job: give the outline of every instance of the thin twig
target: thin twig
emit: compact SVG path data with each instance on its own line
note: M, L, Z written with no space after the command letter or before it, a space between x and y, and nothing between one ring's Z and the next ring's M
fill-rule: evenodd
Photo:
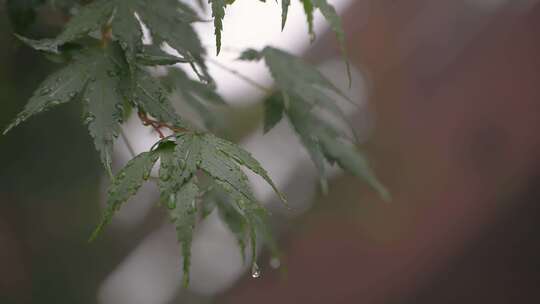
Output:
M187 129L178 127L172 126L164 122L159 121L149 118L147 114L142 111L138 111L138 115L141 121L144 126L151 126L158 134L161 139L165 139L165 136L161 130L162 128L166 128L176 133L179 133L188 131Z
M207 58L207 61L224 70L235 76L256 88L267 94L271 94L273 90L257 82L243 74L234 69L228 67L216 60L211 58Z
M132 157L135 157L136 155L136 153L127 136L122 128L120 128L120 135L126 146L128 150Z

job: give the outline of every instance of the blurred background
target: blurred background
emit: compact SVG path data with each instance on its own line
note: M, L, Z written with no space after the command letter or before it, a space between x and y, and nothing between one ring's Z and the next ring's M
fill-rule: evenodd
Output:
M351 0L331 1L343 17L349 55L353 68L353 86L349 89L337 42L320 15L315 21L318 40L310 45L301 5L293 1L286 30L280 33L280 5L241 0L229 9L224 25L223 52L218 58L210 55L211 71L230 107L220 110L224 118L222 136L238 141L259 159L289 198L294 210L283 210L261 180L252 179L257 196L272 212L273 225L282 251L282 260L271 259L263 247L259 255L262 277L253 279L236 246L235 238L215 214L198 225L193 246L192 282L188 290L181 288L181 259L172 226L156 206L157 190L148 184L130 201L99 240L90 244L86 241L98 220L108 182L80 116L81 106L75 102L36 117L0 139L0 304L38 303L43 304L83 303L148 304L201 303L540 303L540 220L540 1L534 0ZM393 201L385 204L362 182L335 169L327 196L320 195L315 169L286 122L263 137L261 129L263 93L222 68L224 64L267 86L273 85L264 65L235 62L239 49L276 45L307 58L361 106L346 108L379 177L393 193ZM23 28L24 20L9 20L5 1L0 1L0 126L6 126L21 109L40 81L58 66L18 42L11 33L18 32L33 37L49 37L57 33L66 16L45 6L37 11L34 24ZM123 128L136 151L144 151L157 139L155 135L132 118ZM196 25L210 54L214 54L211 23ZM119 139L114 153L117 169L131 158L124 142Z

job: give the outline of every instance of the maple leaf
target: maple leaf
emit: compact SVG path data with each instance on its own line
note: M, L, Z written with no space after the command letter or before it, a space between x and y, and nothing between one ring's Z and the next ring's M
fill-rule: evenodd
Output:
M388 191L377 179L367 163L365 156L356 147L354 141L350 139L347 132L329 123L321 118L319 112L331 114L338 117L348 125L345 115L336 103L326 92L331 91L347 99L347 97L315 68L306 64L299 58L281 50L270 47L266 47L261 51L250 49L241 54L240 59L245 60L259 60L264 59L275 81L278 93L271 96L264 102L265 112L264 132L267 132L279 122L284 115L288 118L315 165L320 173L323 192L327 191L326 173L328 164L336 163L345 170L365 180L387 201L390 197ZM353 133L352 128L348 129Z

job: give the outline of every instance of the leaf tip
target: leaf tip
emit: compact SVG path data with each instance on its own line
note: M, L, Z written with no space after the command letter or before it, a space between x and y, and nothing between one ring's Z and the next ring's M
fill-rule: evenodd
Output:
M184 272L182 278L183 283L182 284L184 289L187 289L189 286L190 281L189 274L189 273Z
M9 126L5 128L2 132L2 135L5 136L12 128L10 124Z
M102 231L103 227L103 225L101 224L97 226L88 239L88 243L92 243L93 242L98 238Z

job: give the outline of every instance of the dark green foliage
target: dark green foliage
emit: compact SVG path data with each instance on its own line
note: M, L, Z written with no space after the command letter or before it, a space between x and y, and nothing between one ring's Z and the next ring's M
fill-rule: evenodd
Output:
M176 227L178 238L182 245L182 254L184 258L184 283L187 284L189 280L190 251L193 231L197 218L197 200L205 194L199 184L198 173L203 173L212 180L214 191L219 191L219 199L212 200L218 207L227 224L237 236L243 251L246 246L242 237L248 233L254 250L257 245L257 232L258 230L267 242L271 241L266 224L266 211L259 204L252 193L247 179L240 166L248 168L263 178L275 189L277 194L282 197L265 171L249 153L234 144L207 133L184 132L176 134L171 138L160 141L156 149L139 155L129 162L114 178L108 193L108 205L103 220L94 233L92 238L98 235L105 225L109 223L113 215L130 196L134 195L145 180L149 179L151 170L158 157L161 163L158 180L161 204L167 208L171 218Z
M290 0L282 0L282 22L281 26L283 30L284 29L286 22L288 14L289 7L291 3L290 4Z
M316 69L290 54L272 47L268 47L259 52L251 49L243 53L239 58L249 60L264 59L276 83L279 94L270 96L265 102L265 132L269 131L286 114L294 129L313 160L321 175L321 184L325 192L327 185L325 176L327 163L336 163L345 170L364 179L379 192L384 199L389 199L389 193L376 178L369 167L365 158L354 145L354 141L350 139L346 132L323 120L320 113L326 113L345 120L345 116L337 104L326 92L331 91L345 98L348 98Z
M208 0L211 5L212 13L213 18L214 16L214 21L216 41L217 54L220 54L219 53L221 49L221 33L223 29L223 25L222 23L223 19L225 16L225 11L226 1L224 0Z
M215 130L219 125L219 119L215 114L212 107L221 106L225 106L226 104L222 97L215 92L212 88L198 81L193 80L188 77L185 72L179 69L171 69L165 78L170 90L179 93L185 102L196 111L201 118L205 126L209 130Z
M130 197L136 194L136 193L146 179L147 180L150 176L151 170L158 158L158 154L153 151L145 152L132 159L114 178L109 188L107 202L107 207L102 220L91 237L91 240L95 239L101 231L111 220L115 212L119 210L122 204L126 202Z
M283 116L284 108L284 103L283 99L276 95L272 95L266 99L264 103L264 108L265 112L264 115L264 132L266 133L272 129L276 124L280 122Z
M123 117L124 105L121 93L119 89L121 80L119 76L123 73L122 68L122 58L118 48L111 47L104 50L98 49L91 50L89 57L85 59L85 64L90 70L89 77L82 97L85 108L84 115L90 134L94 139L94 143L100 154L102 162L111 175L112 150L115 138L117 137Z
M7 2L12 22L21 30L33 21L37 6L44 5L75 12L57 37L39 40L16 36L24 43L65 65L43 81L21 112L5 130L4 134L32 116L73 100L81 101L84 106L83 117L102 162L112 179L103 218L91 238L95 238L111 220L116 211L148 180L156 181L160 192L160 200L176 229L183 259L184 285L188 284L194 226L216 208L220 216L236 237L243 257L247 247L251 247L252 269L257 270L256 259L257 240L262 240L276 256L277 251L268 222L268 213L257 201L242 168L247 168L265 180L282 201L287 202L265 170L253 156L235 144L207 133L218 128L219 118L214 108L227 105L217 93L205 62L206 52L192 24L202 20L186 2L175 0L96 0L82 6L74 0L25 0ZM296 57L275 48L268 47L261 51L247 50L240 59L254 61L264 59L276 83L278 94L270 96L265 102L265 132L269 131L286 115L325 180L326 166L334 163L365 180L387 198L389 194L374 176L365 158L347 132L329 123L320 113L330 114L344 121L345 117L328 92L345 96L316 70ZM149 151L135 156L114 177L111 169L112 149L124 120L132 110L137 111L144 125L150 126L162 137ZM330 23L343 48L344 36L339 19L333 7L324 0L302 0L308 20L309 30L313 35L313 12L318 9ZM206 130L200 130L176 113L170 99L171 92L177 92L188 105L198 113ZM209 0L215 27L216 45L219 54L226 6L234 4L235 0ZM154 77L146 66L166 67L166 77ZM282 0L282 28L286 22L291 0ZM184 64L192 69L199 79L191 79L185 71L171 65ZM149 29L152 40L151 45L143 45L142 25ZM159 158L160 164L158 177L151 177L152 169ZM168 44L177 54L166 53L162 48ZM162 127L172 131L173 135L166 137L161 132Z

